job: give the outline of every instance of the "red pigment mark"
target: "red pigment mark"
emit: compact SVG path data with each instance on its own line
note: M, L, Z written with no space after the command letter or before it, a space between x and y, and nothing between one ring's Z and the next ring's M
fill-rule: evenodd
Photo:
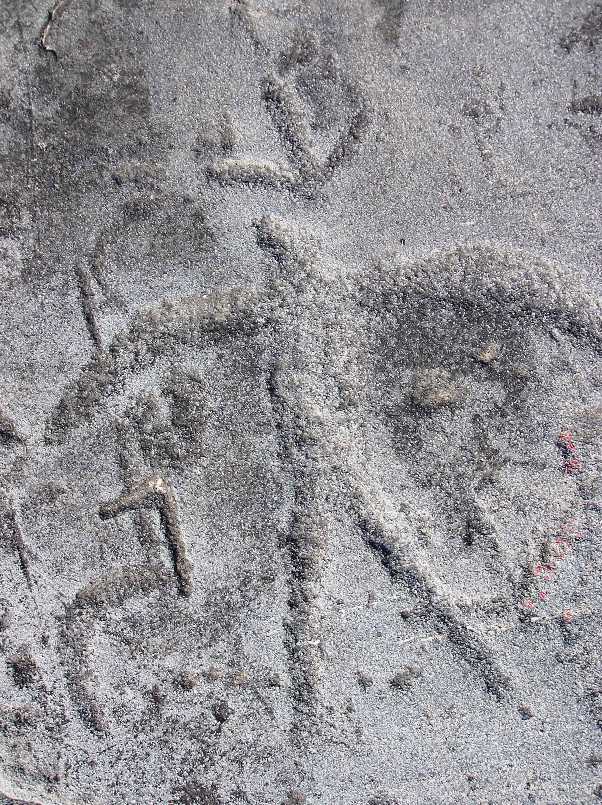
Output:
M572 538L576 540L583 538L584 532L574 530L578 528L578 524L575 519L571 519L566 521L561 527L562 532L567 535L568 538Z
M565 461L564 468L566 474L576 474L582 470L582 464L580 458L572 458Z
M548 563L539 562L533 566L532 574L543 582L547 582L552 580L558 569L557 563L567 558L575 543L584 537L584 533L579 528L577 520L579 513L574 511L565 522L560 525L560 534L549 540L547 548L552 557ZM565 474L574 474L583 470L583 464L576 447L572 431L562 431L559 435L556 442L563 460L563 467ZM530 610L534 609L538 602L545 602L551 592L539 589L535 600L531 598L525 599L521 604L523 608ZM567 609L562 614L563 622L568 623L573 617L572 611Z
M560 446L566 446L570 451L575 449L574 439L573 434L569 431L564 431L560 433L557 441Z
M563 467L565 474L575 474L582 471L583 467L574 440L573 434L569 431L565 431L560 433L557 440L557 444L561 452L563 460Z

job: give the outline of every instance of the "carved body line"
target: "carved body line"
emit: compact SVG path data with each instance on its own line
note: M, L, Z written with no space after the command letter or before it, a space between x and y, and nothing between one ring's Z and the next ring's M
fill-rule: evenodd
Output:
M279 373L272 371L268 379L268 390L276 428L278 434L281 463L287 467L293 490L293 501L283 539L287 553L289 568L288 620L285 624L286 638L293 697L292 739L303 746L319 726L318 710L319 702L317 690L320 676L320 644L319 611L316 604L319 593L322 553L321 521L317 495L320 478L316 452L319 445L313 443L305 420L288 400L282 389L282 379Z
M145 505L154 505L158 508L165 534L172 556L176 578L181 595L188 597L192 594L192 566L187 556L186 549L178 514L177 501L172 485L157 475L148 478L120 496L113 500L102 504L99 508L100 517L107 518L114 517L124 512L135 510Z

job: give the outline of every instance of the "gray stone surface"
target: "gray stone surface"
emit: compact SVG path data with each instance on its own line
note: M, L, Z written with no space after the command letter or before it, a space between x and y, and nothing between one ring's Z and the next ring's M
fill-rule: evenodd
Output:
M602 5L591 0L205 0L0 0L0 800L8 802L396 805L414 803L594 803L602 796L601 565L602 354L600 223Z

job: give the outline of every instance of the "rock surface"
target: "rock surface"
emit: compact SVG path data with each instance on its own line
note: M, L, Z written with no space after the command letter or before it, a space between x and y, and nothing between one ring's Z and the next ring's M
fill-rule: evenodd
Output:
M588 0L86 0L0 0L0 801L62 805L136 803L396 805L402 803L587 803L599 801L602 748L601 512L602 356L600 233L602 4Z

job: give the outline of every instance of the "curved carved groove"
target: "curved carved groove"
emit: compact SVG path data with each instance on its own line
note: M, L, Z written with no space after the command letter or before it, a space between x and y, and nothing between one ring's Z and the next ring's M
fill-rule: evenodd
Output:
M73 602L67 607L62 626L61 636L67 657L66 669L68 686L72 697L84 721L96 731L107 732L109 728L107 716L95 693L89 642L95 623L102 620L106 612L119 607L132 598L170 587L171 575L161 563L124 566L89 583L77 593Z
M252 334L262 325L262 307L254 293L247 291L232 291L219 294L208 294L164 302L137 315L127 330L116 336L107 350L99 353L82 369L79 376L67 389L53 411L46 429L46 440L52 442L63 440L71 429L92 418L94 409L104 397L122 387L128 377L152 366L162 356L182 346L200 347L232 337Z

